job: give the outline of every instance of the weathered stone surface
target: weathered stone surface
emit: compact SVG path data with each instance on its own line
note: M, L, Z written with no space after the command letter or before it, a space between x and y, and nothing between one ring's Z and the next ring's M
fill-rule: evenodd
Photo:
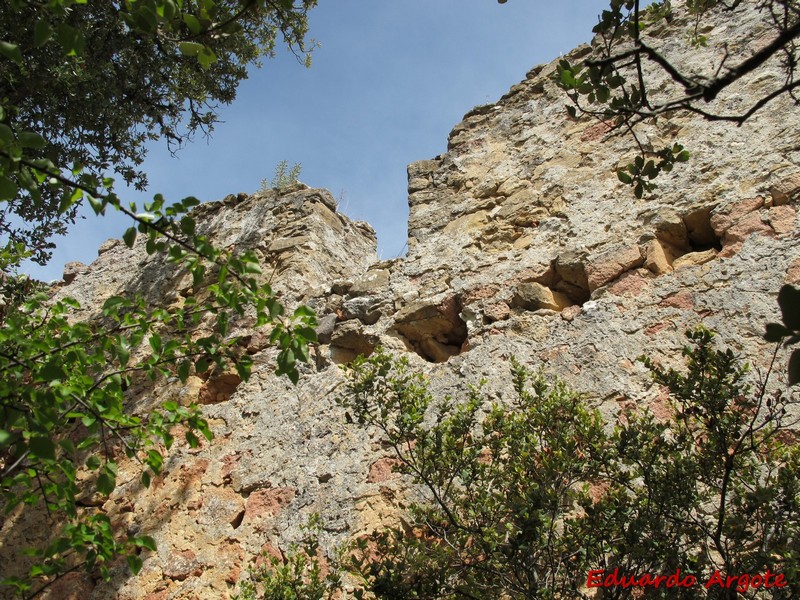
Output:
M769 189L774 205L777 206L788 204L791 200L796 200L800 192L800 173L796 173L783 177L773 185Z
M89 269L85 264L77 261L65 263L62 279L65 284L71 284L79 275L87 273Z
M660 276L673 270L672 264L674 260L673 252L666 246L657 239L648 241L645 247L645 257L644 266L655 274Z
M515 293L512 299L512 306L529 310L547 309L556 310L560 310L574 303L566 295L534 282L525 282L517 286Z
M195 450L186 447L179 432L160 477L146 490L138 483L139 464L122 459L117 488L108 504L114 524L156 538L160 550L145 555L142 573L134 578L124 564L113 566L112 581L91 587L76 578L82 599L226 598L240 573L257 561L262 548L275 553L302 537L301 527L314 512L321 516L323 553L395 516L407 482L394 471L374 432L349 424L336 398L343 391L344 372L338 365L381 344L408 358L412 368L424 372L435 395L452 394L485 378L488 399L510 398L510 356L564 378L598 404L609 421L625 406L652 405L660 418L671 418L659 389L636 358L646 353L668 366L679 366L684 331L702 323L758 369L769 364L769 349L762 339L764 324L777 319L776 293L784 282L800 285L797 202L800 191L800 152L795 150L798 112L790 99L778 98L739 128L684 115L663 115L658 124L641 128L651 146L678 141L692 150L692 160L659 177L657 193L639 200L614 175L618 164L631 156L631 141L589 121L567 118L564 95L551 81L556 65L538 67L499 102L473 110L452 130L446 154L409 165L409 256L379 264L373 230L338 213L328 192L299 188L287 192L237 196L197 207L197 223L218 246L254 250L262 259L262 269L289 308L306 302L318 311L320 341L297 386L273 375L276 352L246 318L234 324L254 362L252 378L243 383L215 374L129 390L129 405L139 415L165 399L212 401L202 407L216 437ZM55 294L75 296L88 319L112 293L143 293L151 303L176 303L192 292L191 281L137 245L110 244L87 270ZM0 532L0 562L23 572L28 566L18 548L47 536L46 516L17 508L4 518ZM708 51L721 57L723 41L752 39L761 17L740 9L733 18L715 21ZM709 55L702 49L679 56L687 72L702 70ZM686 36L680 32L650 41L667 53ZM682 2L674 0L677 27L693 27ZM771 62L760 68L772 78L782 67ZM567 56L573 62L592 50L586 45ZM776 370L785 369L786 355L780 354ZM759 91L740 88L741 98Z
M350 357L342 361L342 358L337 359L337 362L348 362L359 355L368 356L372 354L379 341L379 337L374 334L366 332L362 326L356 321L348 321L337 324L332 333L330 343L333 347L350 351L341 356L346 356Z
M672 266L674 270L689 266L698 266L709 262L717 257L718 253L714 248L701 252L694 252L685 254L675 260Z
M316 331L319 342L325 344L329 343L337 320L337 315L332 313L320 318L315 331Z
M442 362L459 353L461 346L467 338L467 328L459 313L461 308L458 299L452 295L416 302L399 311L395 319L394 329L406 338L421 356L434 362Z
M637 245L627 245L607 250L598 256L590 260L586 268L588 285L591 292L602 286L607 284L616 279L622 274L643 264L643 258Z

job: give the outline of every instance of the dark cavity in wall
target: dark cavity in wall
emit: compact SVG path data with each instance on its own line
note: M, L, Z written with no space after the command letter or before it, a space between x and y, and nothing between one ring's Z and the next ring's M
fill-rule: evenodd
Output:
M413 351L429 362L445 362L450 358L461 353L467 340L467 326L459 315L462 308L460 301L457 296L451 295L436 303L416 302L406 307L398 313L393 329L402 336Z

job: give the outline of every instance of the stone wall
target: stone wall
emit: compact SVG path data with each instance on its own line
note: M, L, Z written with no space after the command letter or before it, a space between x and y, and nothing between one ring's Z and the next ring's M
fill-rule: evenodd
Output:
M643 352L665 362L677 361L685 330L702 323L718 332L720 341L762 367L769 351L761 339L765 323L776 318L776 294L783 283L800 284L800 231L796 206L800 188L800 114L790 100L779 99L740 128L685 116L666 117L642 133L653 148L678 140L694 153L691 162L660 178L657 193L638 201L615 175L617 165L630 159L631 140L611 133L604 125L567 117L562 92L549 80L556 63L537 67L495 104L474 108L451 133L446 154L409 165L409 252L407 258L378 262L372 228L339 214L328 192L299 187L281 195L234 196L199 207L195 213L216 245L256 249L285 304L309 303L320 316L320 341L297 387L273 375L275 352L244 321L238 325L257 364L246 384L231 374L131 391L134 411L168 398L202 402L217 439L193 451L176 444L159 479L147 490L138 483L138 466L122 462L118 487L106 505L119 527L156 538L159 552L146 556L142 573L133 578L123 563L106 584L75 573L51 589L49 598L65 598L69 588L84 598L158 599L225 598L260 551L274 552L296 538L311 513L321 514L323 546L327 550L393 516L404 489L375 434L349 425L335 401L343 382L342 364L380 344L410 357L438 393L453 392L487 376L489 394L506 394L510 356L558 375L596 402L611 420L621 407L657 402L663 394L636 360ZM89 316L111 293L140 292L157 302L179 302L187 283L137 245L130 251L119 241L109 241L91 267L72 266L70 281L58 293L78 297ZM739 12L734 19L712 20L708 38L757 47L766 41L758 15ZM8 565L37 517L16 511L3 524L0 561ZM654 32L665 51L682 35L667 30ZM780 78L780 65L767 64L762 78ZM685 58L689 69L707 59L699 52ZM690 26L679 5L674 29ZM592 51L587 45L569 55L574 60ZM742 88L738 98L752 96L760 90Z

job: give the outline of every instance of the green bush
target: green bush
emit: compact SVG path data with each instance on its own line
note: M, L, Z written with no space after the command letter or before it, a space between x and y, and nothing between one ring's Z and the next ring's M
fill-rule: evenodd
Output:
M659 420L646 408L622 415L617 425L604 424L598 412L562 382L512 361L513 395L506 403L487 403L481 386L470 388L463 399L434 399L423 376L411 372L406 361L379 351L354 363L341 403L355 423L378 430L399 461L399 470L409 476L424 496L408 510L407 527L389 527L357 542L347 565L377 598L588 598L590 573L601 578L616 571L622 577L635 576L647 598L734 598L745 582L740 575L770 572L782 575L786 586L747 592L753 597L788 598L800 592L800 447L784 444L782 433L795 424L786 415L796 396L768 387L769 372L754 388L748 384L749 372L730 350L715 350L712 333L702 328L687 334L692 345L684 350L686 372L664 369L644 358L656 382L669 390L674 419ZM666 588L666 578L678 570L697 579L687 588ZM604 589L604 598L630 598L632 589L618 585ZM731 588L716 585L716 577L736 576ZM639 577L664 575L659 584Z
M317 537L320 531L319 515L313 515L307 524L303 527L304 537L299 544L292 544L288 553L281 552L281 558L267 554L264 555L265 562L259 566L254 566L249 569L249 578L240 583L240 593L233 596L233 600L322 600L334 598L336 593L341 591L341 580L336 568L324 574L319 558Z

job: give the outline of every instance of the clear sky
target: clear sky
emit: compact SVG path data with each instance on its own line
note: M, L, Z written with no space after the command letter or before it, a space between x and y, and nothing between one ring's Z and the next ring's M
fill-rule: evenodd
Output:
M204 201L220 199L229 193L256 192L262 179L271 179L280 160L303 165L299 179L310 186L328 188L340 201L340 209L351 218L368 221L379 234L379 255L385 259L403 254L407 231L406 164L444 153L449 132L473 106L496 101L533 66L549 61L591 38L591 29L608 0L511 0L502 5L493 0L321 0L310 16L310 35L321 44L307 70L287 51L267 62L240 86L236 101L219 112L221 120L210 139L198 138L172 158L163 144L152 144L144 168L151 182L147 195L121 191L123 198L141 203L160 191L168 200L193 195ZM102 241L120 235L130 225L119 216L91 217L79 221L65 238L59 238L53 260L46 267L26 266L27 273L47 281L60 278L66 261L92 262Z

